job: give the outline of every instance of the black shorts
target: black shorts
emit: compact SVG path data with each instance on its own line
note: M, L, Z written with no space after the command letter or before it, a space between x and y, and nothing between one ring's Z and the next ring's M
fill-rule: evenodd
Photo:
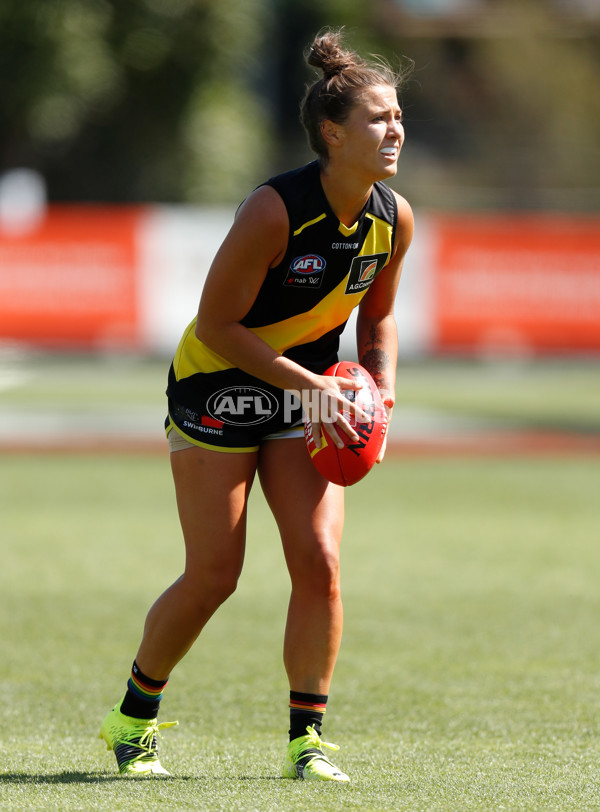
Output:
M257 450L262 442L275 437L302 436L303 412L299 401L291 393L273 386L237 369L229 369L220 372L207 374L199 373L179 382L174 382L170 375L168 409L169 413L165 425L167 434L174 429L193 445L231 452L245 452ZM186 398L186 406L175 400L172 394L173 390Z

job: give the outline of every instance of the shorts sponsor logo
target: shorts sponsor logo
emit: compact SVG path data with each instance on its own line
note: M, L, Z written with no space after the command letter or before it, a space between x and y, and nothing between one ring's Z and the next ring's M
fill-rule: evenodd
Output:
M220 421L215 421L215 426L206 423L206 418L203 416L200 424L187 420L183 420L183 429L191 429L199 433L222 436L223 434L222 426L225 425ZM216 423L220 423L221 428L216 428Z
M287 274L284 284L286 286L306 288L319 288L321 285L326 264L325 260L321 256L314 254L308 254L294 259Z
M181 407L174 403L170 403L170 414L177 426L181 427L184 431L191 430L191 432L203 435L223 435L223 430L224 422L205 414L200 414L194 410L187 407Z
M256 425L268 421L279 411L279 404L275 396L266 390L256 387L231 386L220 390L211 396L207 403L207 412L216 423L240 426Z
M353 259L345 291L346 294L352 294L359 293L368 289L374 279L387 262L388 256L387 252L381 254L366 256L358 256Z
M216 429L222 429L224 424L222 420L218 420L212 417L205 415L201 415L201 425L204 427Z

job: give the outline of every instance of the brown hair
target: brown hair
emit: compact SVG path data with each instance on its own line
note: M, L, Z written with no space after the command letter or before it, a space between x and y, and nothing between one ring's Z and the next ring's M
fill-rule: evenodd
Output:
M405 81L409 70L394 70L386 61L379 57L369 62L363 59L357 53L342 46L343 28L335 30L327 30L318 34L305 55L308 64L322 70L324 76L308 87L301 105L301 121L307 133L311 148L325 163L328 158L327 146L321 132L321 123L326 119L342 125L346 121L360 93L374 86L388 85L398 91Z

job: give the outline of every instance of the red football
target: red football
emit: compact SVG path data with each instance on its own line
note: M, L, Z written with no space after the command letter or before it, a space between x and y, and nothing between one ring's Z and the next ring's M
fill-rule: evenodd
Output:
M386 412L378 389L370 373L358 363L342 361L329 368L324 374L356 380L363 384L360 390L345 390L344 395L350 400L355 399L356 404L371 417L369 423L357 423L353 418L349 421L359 436L359 441L353 442L343 431L335 429L345 442L344 448L337 448L328 434L321 429L321 447L317 448L314 441L311 421L306 417L304 425L305 440L312 462L320 473L331 482L345 486L354 484L363 478L374 465L384 440L386 427Z

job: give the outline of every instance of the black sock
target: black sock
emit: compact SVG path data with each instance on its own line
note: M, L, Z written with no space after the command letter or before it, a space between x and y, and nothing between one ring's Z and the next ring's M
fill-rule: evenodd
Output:
M128 716L141 719L153 719L157 716L164 689L169 680L154 680L144 675L134 661L131 674L127 684L127 692L121 705L121 713Z
M306 727L313 727L318 735L321 736L321 726L326 707L328 696L290 691L290 724L289 737L291 742L294 739L307 734Z

